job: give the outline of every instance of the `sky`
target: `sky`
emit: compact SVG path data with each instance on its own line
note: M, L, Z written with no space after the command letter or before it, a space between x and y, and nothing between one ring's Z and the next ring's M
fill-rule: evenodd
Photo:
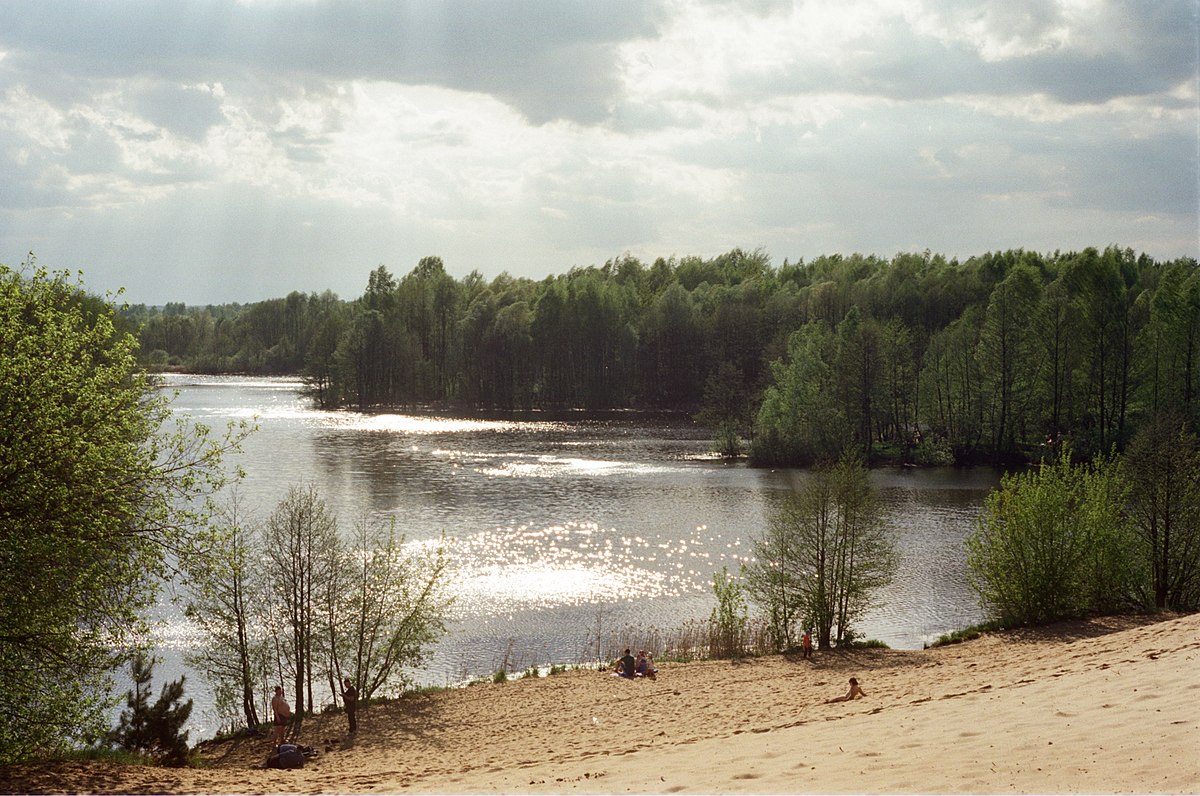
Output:
M931 252L959 258L1016 247L1046 253L1117 244L1158 259L1200 256L1199 0L657 0L0 0L0 263L16 269L30 257L53 270L82 271L86 288L101 295L124 288L123 301L148 304L245 302L327 289L347 299L359 296L377 265L401 277L427 255L440 256L451 275L543 277L630 254L643 260L763 249L775 265L829 254Z

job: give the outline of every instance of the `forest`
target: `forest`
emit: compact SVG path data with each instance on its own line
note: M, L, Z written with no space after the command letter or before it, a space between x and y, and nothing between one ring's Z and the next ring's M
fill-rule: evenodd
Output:
M241 305L125 307L121 316L139 335L144 365L192 372L301 375L319 406L363 411L406 410L502 411L635 409L687 413L712 430L722 453L747 453L755 464L808 464L836 457L848 443L867 459L932 464L1033 461L1052 455L1065 443L1081 457L1123 448L1143 422L1169 411L1195 432L1200 426L1200 269L1192 257L1160 262L1124 247L1047 254L1012 249L959 260L928 252L892 257L828 255L775 267L764 250L655 260L649 267L631 255L535 281L502 273L489 282L476 270L460 280L449 276L440 257L426 257L399 279L382 264L370 273L363 295L346 301L327 291Z

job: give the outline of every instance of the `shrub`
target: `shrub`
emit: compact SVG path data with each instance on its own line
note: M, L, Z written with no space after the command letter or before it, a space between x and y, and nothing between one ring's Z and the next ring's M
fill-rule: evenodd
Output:
M713 657L722 658L739 657L743 652L745 647L744 638L747 621L747 611L742 589L739 583L729 575L727 567L723 567L721 572L713 575L713 589L718 602L712 613L711 624L715 639L710 644L710 651Z
M1113 461L1103 460L1091 465L1073 465L1066 450L1057 463L1035 470L1003 476L1000 489L989 495L975 533L967 540L969 583L979 595L986 614L994 621L1009 624L1039 624L1092 612L1110 610L1128 604L1134 578L1128 553L1133 549L1130 527L1122 515L1126 492Z

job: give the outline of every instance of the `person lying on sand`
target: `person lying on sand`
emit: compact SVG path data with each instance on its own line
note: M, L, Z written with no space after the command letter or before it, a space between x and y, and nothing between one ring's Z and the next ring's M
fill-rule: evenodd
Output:
M856 678L852 677L849 680L850 689L845 695L827 700L826 704L841 702L847 702L857 698L866 696L865 692L860 687Z

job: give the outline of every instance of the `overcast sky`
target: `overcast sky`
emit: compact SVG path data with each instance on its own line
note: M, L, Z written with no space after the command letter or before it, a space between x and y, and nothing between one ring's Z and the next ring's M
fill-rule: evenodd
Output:
M0 0L0 263L17 267L31 250L49 268L82 270L87 288L100 293L124 287L130 303L257 301L301 289L357 297L378 264L402 276L424 255L439 255L456 278L475 270L538 278L630 253L644 260L764 248L775 264L834 253L893 254L927 249L962 259L991 250L1022 248L1045 252L1119 243L1159 259L1198 255L1197 0L816 0L812 2L577 0Z

